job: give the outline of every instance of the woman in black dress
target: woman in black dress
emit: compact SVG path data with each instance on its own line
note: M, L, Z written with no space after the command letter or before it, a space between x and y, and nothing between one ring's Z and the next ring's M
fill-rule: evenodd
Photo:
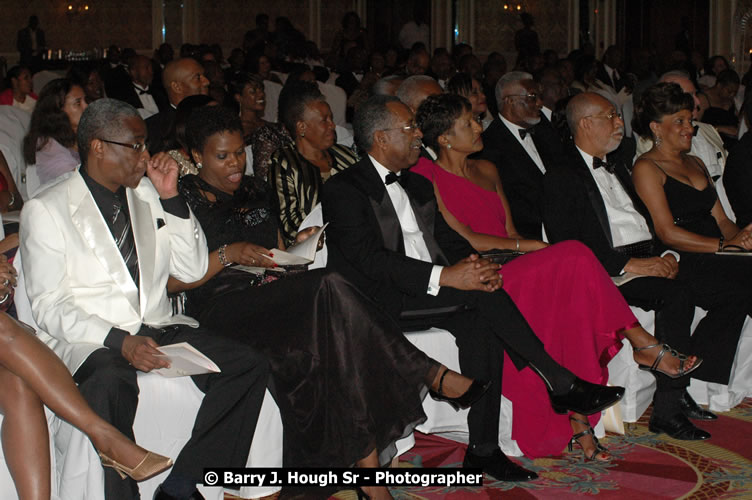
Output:
M237 117L224 108L202 108L191 115L188 128L193 158L200 167L199 174L181 178L180 191L203 226L211 253L209 269L202 281L187 285L172 281L171 290L187 289L187 313L225 335L246 341L266 352L274 375L274 393L285 427L285 466L375 466L386 463L394 454L393 442L404 436L425 419L421 403L426 386L463 407L481 395L486 386L446 369L417 349L405 338L397 324L377 310L372 302L336 273L319 270L279 278L272 272L258 278L228 266L234 263L265 268L273 267L270 248L283 248L276 209L266 183L242 175L245 159L242 127ZM387 488L375 488L368 493L379 498L389 498ZM299 234L300 241L311 233Z

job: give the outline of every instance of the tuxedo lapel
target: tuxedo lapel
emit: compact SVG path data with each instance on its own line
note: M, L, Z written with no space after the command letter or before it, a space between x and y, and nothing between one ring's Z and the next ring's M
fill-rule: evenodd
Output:
M543 174L522 145L513 135L511 131L499 120L499 126L497 132L501 140L498 145L508 149L511 155L517 160L515 165L509 166L519 171L524 170L523 175L538 182L542 182ZM541 150L534 134L533 141L540 156Z
M597 218L610 245L613 249L613 242L610 225L605 205L599 189L588 168L578 151L574 151L577 154L578 160L575 171L582 181L584 185L586 192Z
M69 186L69 209L72 222L89 248L124 294L134 311L139 315L139 291L131 276L112 235L102 215L84 181L79 175L75 175Z
M126 189L132 229L138 257L140 284L139 289L141 310L145 310L149 291L147 287L154 282L154 265L156 257L155 222L149 204L139 198L137 190Z
M396 252L405 253L401 227L396 211L387 192L384 184L370 160L367 156L357 165L356 176L357 181L368 195L369 199L382 234L385 248Z

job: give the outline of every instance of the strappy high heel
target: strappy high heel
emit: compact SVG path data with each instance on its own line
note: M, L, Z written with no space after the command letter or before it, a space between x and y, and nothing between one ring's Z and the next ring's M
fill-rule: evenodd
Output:
M490 386L490 382L483 382L478 380L474 380L468 389L461 395L457 397L452 397L446 396L443 392L443 381L445 377L450 370L446 367L439 380L438 391L428 390L431 397L437 400L447 402L456 410L464 409L469 407L481 397L487 391Z
M569 420L581 423L587 426L585 430L573 435L568 445L568 451L572 453L575 442L583 451L583 455L587 461L594 461L605 462L610 461L611 456L607 448L600 444L596 436L592 427L588 421L584 421L580 419L570 415ZM586 455L584 446L577 440L587 435L592 436L595 448L590 455ZM609 459L600 459L596 458L599 453L604 453L608 454Z
M103 467L109 467L114 469L120 476L123 480L127 476L136 481L142 481L154 476L171 467L173 463L171 459L149 451L147 451L146 455L138 465L133 468L129 468L121 464L100 452L98 453Z
M684 366L688 359L688 357L671 348L668 344L653 344L648 346L632 348L636 352L637 352L661 346L661 350L653 362L650 366L638 363L638 367L642 370L648 371L656 373L660 373L674 379L681 377L690 373L697 369L703 362L702 358L696 357L695 362L691 368L685 370ZM680 360L679 370L677 374L671 374L660 369L657 367L667 352Z

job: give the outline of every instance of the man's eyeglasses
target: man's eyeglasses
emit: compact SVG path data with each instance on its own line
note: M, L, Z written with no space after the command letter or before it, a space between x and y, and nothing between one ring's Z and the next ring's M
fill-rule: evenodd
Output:
M529 93L525 94L520 94L508 95L504 97L507 98L515 98L513 97L523 98L528 102L532 103L536 101L539 97L539 94L535 93Z
M605 118L609 120L613 120L616 118L623 119L623 117L622 113L615 111L617 110L613 110L608 113L604 114L591 115L584 117L587 118Z
M133 144L114 141L104 139L100 139L102 142L118 145L129 148L138 153L142 153L146 151L148 146L146 142L142 143L137 143Z
M406 133L412 133L419 128L416 122L411 122L410 124L398 127L382 129L380 130L383 131L400 130Z

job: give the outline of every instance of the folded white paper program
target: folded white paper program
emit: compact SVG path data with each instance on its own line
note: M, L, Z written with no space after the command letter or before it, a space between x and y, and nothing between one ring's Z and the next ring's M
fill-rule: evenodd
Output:
M215 363L199 351L186 342L158 347L158 350L164 354L157 356L170 362L171 367L154 370L157 373L165 377L176 377L196 375L210 373L218 373L221 371Z

